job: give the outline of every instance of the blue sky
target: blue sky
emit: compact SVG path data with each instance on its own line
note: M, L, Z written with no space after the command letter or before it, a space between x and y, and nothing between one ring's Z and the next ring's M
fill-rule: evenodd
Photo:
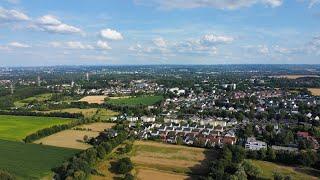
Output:
M320 0L107 0L0 0L0 66L32 66L55 65L94 65L125 64L284 64L320 64Z

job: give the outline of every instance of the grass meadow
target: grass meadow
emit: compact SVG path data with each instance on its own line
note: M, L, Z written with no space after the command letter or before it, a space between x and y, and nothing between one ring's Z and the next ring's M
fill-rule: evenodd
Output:
M60 124L66 124L74 120L72 119L63 118L47 117L23 116L22 116L0 115L0 139L7 140L18 141L22 141L26 136L35 132L39 130Z

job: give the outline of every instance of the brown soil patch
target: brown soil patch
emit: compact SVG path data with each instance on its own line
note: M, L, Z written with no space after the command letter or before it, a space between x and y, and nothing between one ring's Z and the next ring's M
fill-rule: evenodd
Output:
M93 103L101 104L104 103L104 99L108 96L87 96L83 98L78 101L82 101L90 103L90 104Z

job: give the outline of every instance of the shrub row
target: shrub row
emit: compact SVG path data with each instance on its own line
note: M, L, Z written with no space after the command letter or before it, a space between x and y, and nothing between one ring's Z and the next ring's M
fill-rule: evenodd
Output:
M93 147L79 153L64 163L59 167L52 169L56 173L54 178L59 180L70 179L75 179L82 180L87 179L90 174L99 174L93 167L96 162L104 158L106 154L109 154L116 147L122 143L126 140L128 135L126 131L122 130L124 131L119 132L117 136L111 139L107 138L99 144Z

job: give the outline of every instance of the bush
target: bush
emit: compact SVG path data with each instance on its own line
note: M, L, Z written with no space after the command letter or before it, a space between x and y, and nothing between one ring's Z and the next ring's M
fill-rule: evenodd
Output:
M123 158L119 160L116 168L116 171L121 174L125 174L129 172L133 169L133 165L130 159L131 158Z
M5 171L0 170L0 180L13 180L16 178L14 176L9 173Z

